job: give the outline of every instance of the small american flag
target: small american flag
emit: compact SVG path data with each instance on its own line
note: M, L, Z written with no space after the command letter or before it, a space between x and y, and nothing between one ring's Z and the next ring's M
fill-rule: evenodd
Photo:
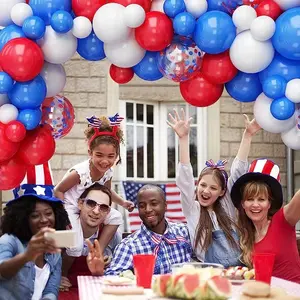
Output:
M109 117L111 127L112 126L120 126L121 123L124 118L124 117L119 116L119 115L117 112L113 117Z
M182 222L186 223L186 220L183 214L180 199L180 192L175 183L158 184L162 188L166 195L167 206L166 219L171 222ZM128 200L132 200L136 205L136 198L138 190L147 183L143 183L128 181L123 181L123 185L127 201ZM131 212L129 214L129 222L131 232L138 230L141 225L141 220L139 217L138 209L136 208Z
M90 126L98 128L100 128L100 127L102 123L102 121L98 118L95 116L93 116L89 118L86 118Z

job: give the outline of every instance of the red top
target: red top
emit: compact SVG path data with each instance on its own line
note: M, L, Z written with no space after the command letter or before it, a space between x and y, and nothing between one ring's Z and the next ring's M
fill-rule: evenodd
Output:
M275 261L272 276L278 277L287 280L295 282L300 283L300 259L297 246L295 227L290 225L285 218L283 207L272 217L267 233L263 239L259 242L254 244L254 253L275 253Z

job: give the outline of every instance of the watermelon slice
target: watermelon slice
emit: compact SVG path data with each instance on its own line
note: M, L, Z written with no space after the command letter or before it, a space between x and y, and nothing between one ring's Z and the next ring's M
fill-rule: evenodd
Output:
M207 293L206 297L210 299L221 300L225 300L231 297L231 285L230 281L226 278L221 276L214 276L208 280L206 284L207 286Z
M172 275L169 281L167 286L166 295L169 297L174 297L176 293L176 287L178 282L180 278L184 276L184 274L174 274L176 275Z
M175 288L175 296L180 299L192 299L196 298L197 295L201 294L200 278L199 274L195 273L196 274L186 274L179 278Z
M167 296L167 287L171 278L172 275L170 274L165 274L158 276L155 281L153 285L153 291L159 296L163 297Z

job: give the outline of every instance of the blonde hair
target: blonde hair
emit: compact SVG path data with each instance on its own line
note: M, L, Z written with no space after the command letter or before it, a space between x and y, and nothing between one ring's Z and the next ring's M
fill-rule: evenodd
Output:
M252 255L255 242L255 228L253 223L251 219L247 216L245 211L242 205L247 199L251 198L255 198L263 195L265 197L271 202L272 201L271 194L271 190L269 186L265 183L261 181L256 182L252 181L244 185L242 195L242 200L238 209L238 225L240 232L240 247L242 251L241 258L242 261L247 267L252 268L253 266Z

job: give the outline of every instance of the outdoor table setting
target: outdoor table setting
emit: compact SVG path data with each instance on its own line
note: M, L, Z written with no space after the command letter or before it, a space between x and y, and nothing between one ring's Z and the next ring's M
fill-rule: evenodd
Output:
M261 299L300 299L300 284L275 277L271 277L274 260L274 256L270 255L261 255L255 260L259 260L260 264L256 264L255 280L232 280L224 276L224 270L223 266L215 264L195 263L188 263L172 265L172 274L157 275L153 275L154 265L155 260L154 255L136 255L134 258L134 267L135 275L126 277L118 276L78 276L79 300L119 299L142 300L174 299L220 299L237 300L244 299L241 294L245 293L247 284L251 294L253 290L261 290L261 286L265 289L266 287L270 291ZM287 296L295 296L291 298Z

